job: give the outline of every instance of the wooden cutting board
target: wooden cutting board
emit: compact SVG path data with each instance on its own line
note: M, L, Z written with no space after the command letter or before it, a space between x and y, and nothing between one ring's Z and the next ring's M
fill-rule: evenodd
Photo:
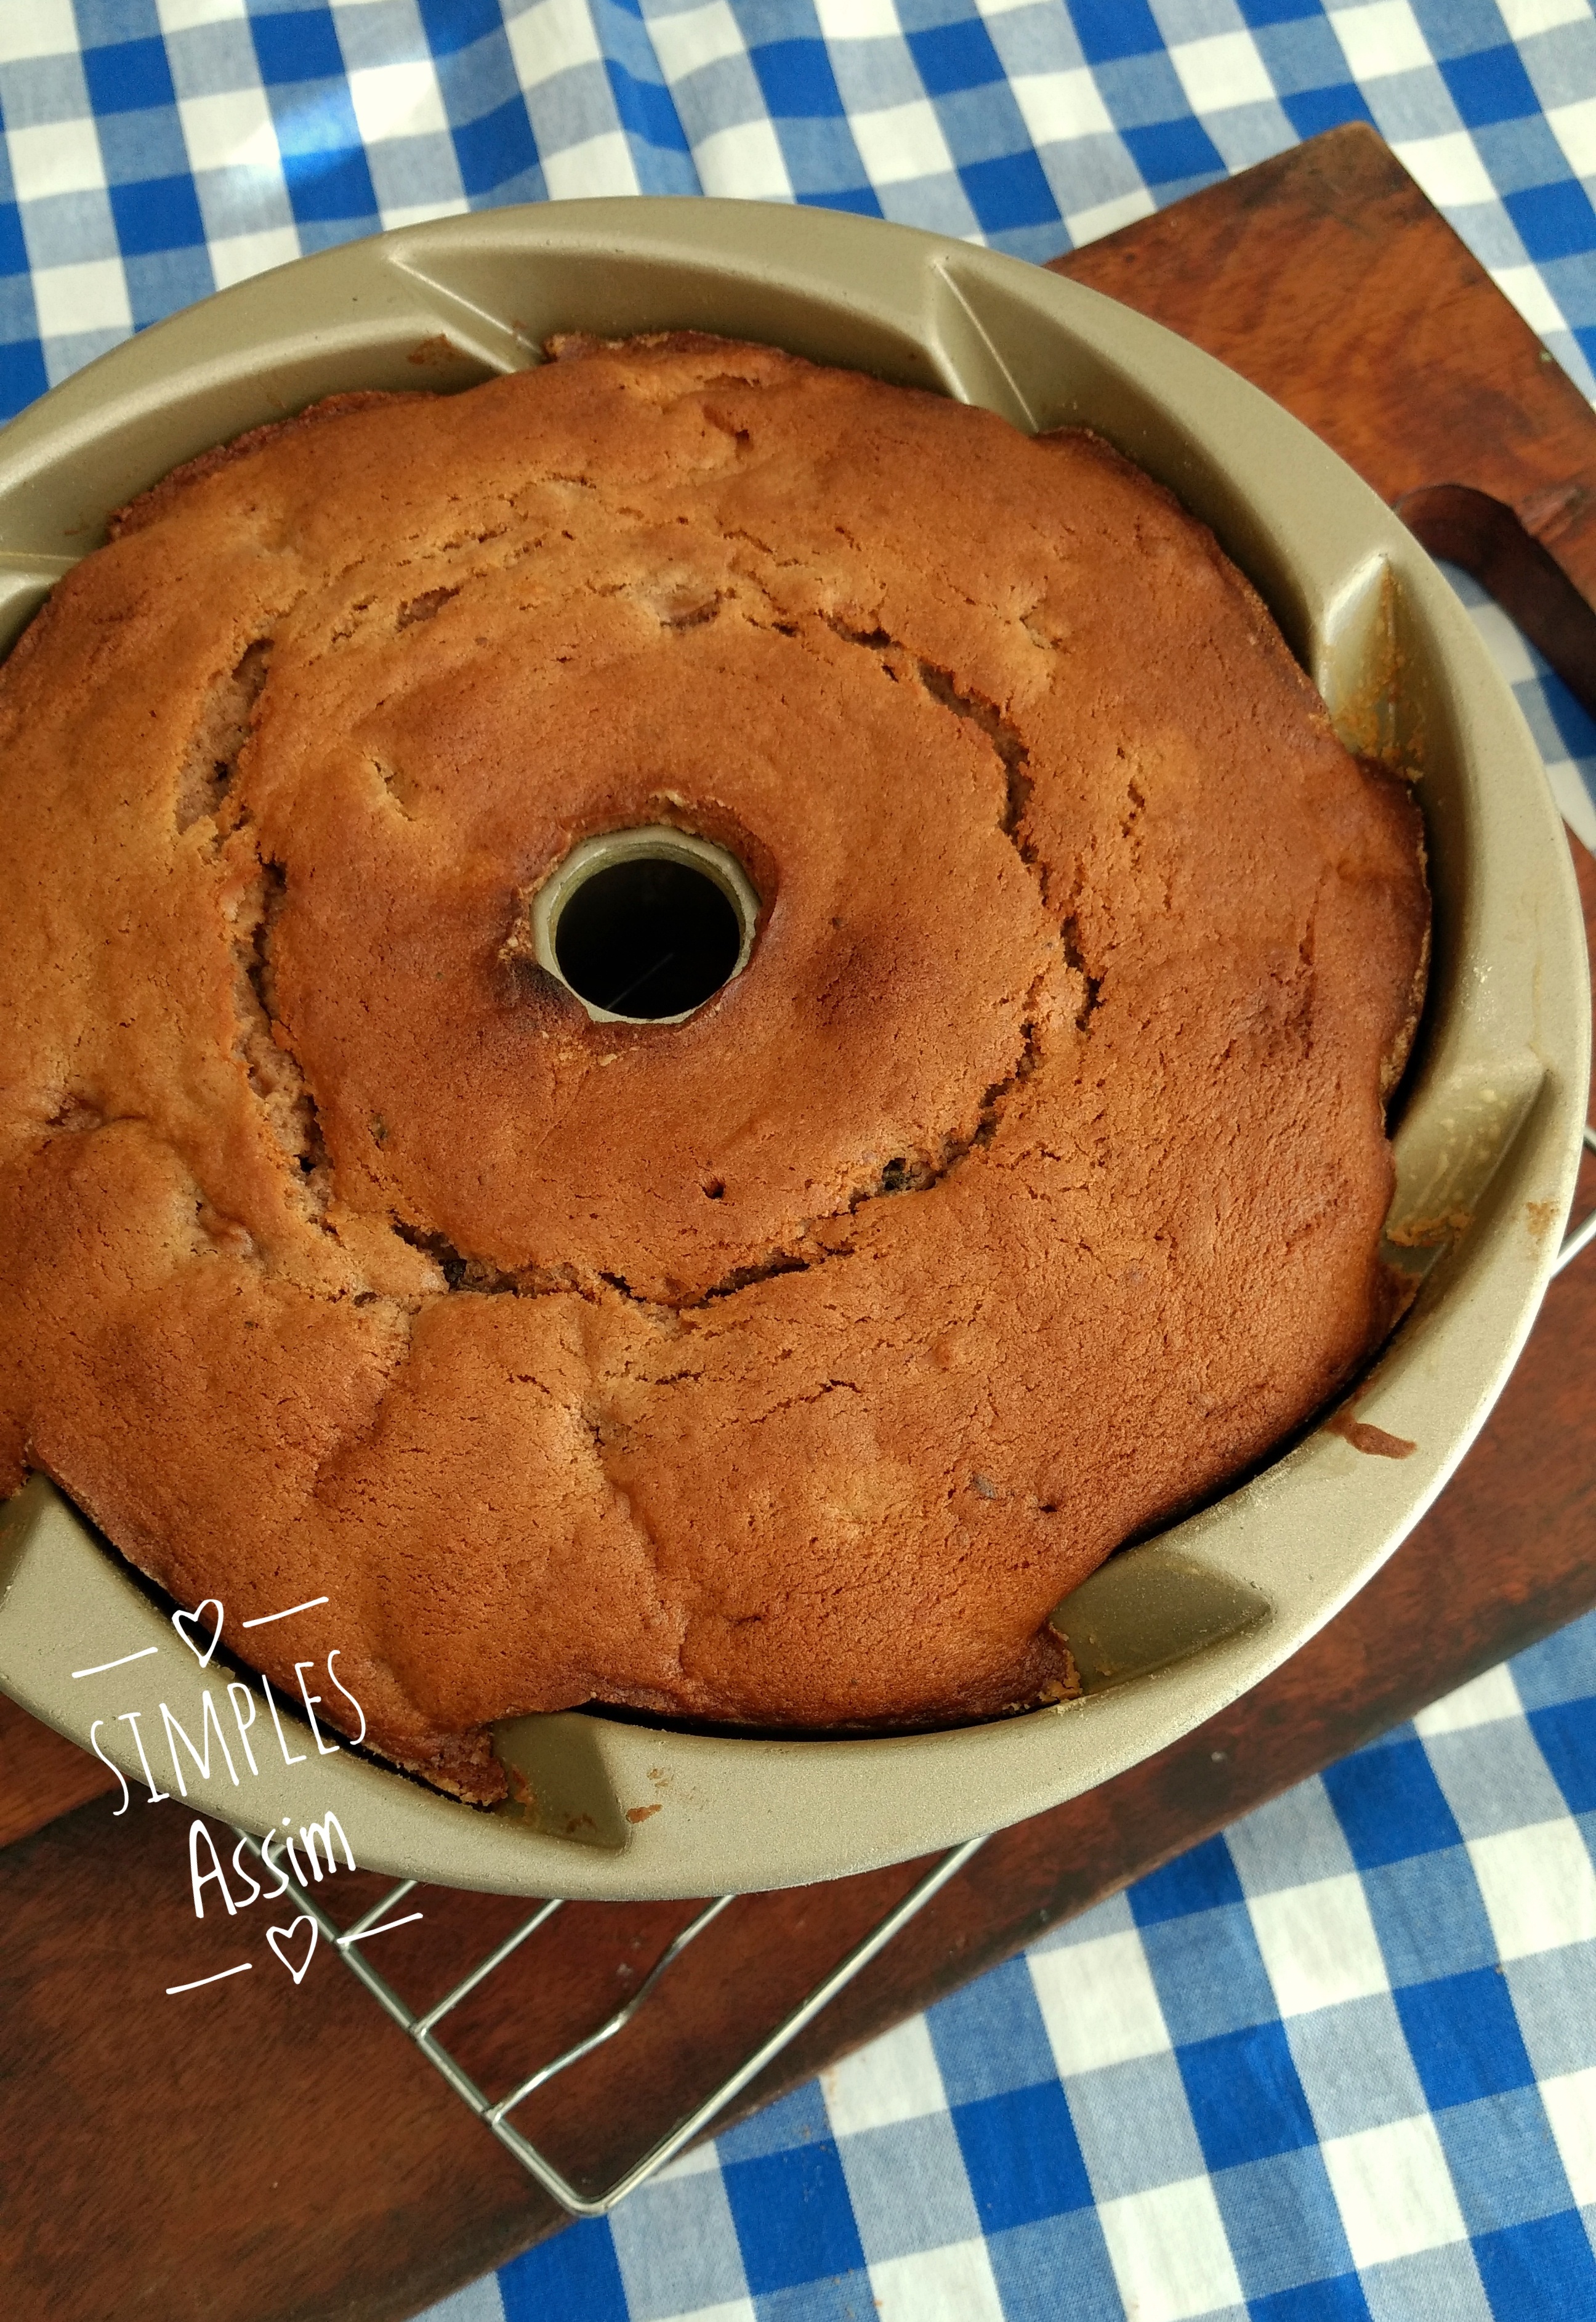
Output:
M98 1763L0 1703L0 2275L9 2310L99 2322L396 2322L555 2227L557 2213L333 1960L316 1959L301 1987L260 1972L172 1999L164 1987L230 1963L226 1921L191 1913L185 1816L113 1814ZM1596 705L1596 419L1371 132L1333 133L1062 261L1060 268L1183 330L1287 402L1419 521L1426 538L1491 579ZM1059 1916L1079 1910L1596 1602L1596 1253L1557 1282L1508 1392L1457 1480L1392 1563L1312 1645L1210 1725L1108 1786L999 1837L743 2100L744 2111L990 1964ZM725 2072L910 1881L903 1869L737 1904L663 1985L629 2033L567 2080L525 2123L566 2164L613 2175ZM569 1906L460 2025L461 2052L481 2077L502 2086L614 2007L687 1914L684 1906ZM388 1939L384 1967L414 1999L439 1992L514 1921L515 1905L424 1893L421 1925ZM1596 931L1596 865L1580 860L1588 926Z

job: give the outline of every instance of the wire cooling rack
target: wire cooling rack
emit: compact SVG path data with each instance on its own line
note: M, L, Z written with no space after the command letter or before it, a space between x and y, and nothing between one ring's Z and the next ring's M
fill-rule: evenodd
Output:
M236 1833L267 1868L286 1881L283 1891L337 1952L347 1968L409 2036L464 2103L536 2181L573 2217L601 2216L670 2161L711 2124L800 2033L971 1860L986 1839L980 1835L943 1855L711 2091L608 2185L586 2193L510 2117L534 2094L625 2033L665 1977L697 1941L738 1897L725 1894L710 1900L661 1948L632 1995L588 2033L537 2065L500 2096L489 2096L444 2043L438 2029L469 1996L484 1985L566 1906L559 1898L542 1900L505 1938L424 2012L415 2010L359 1950L359 1943L420 1915L399 1912L417 1883L400 1880L351 1924L342 1927L271 1852L271 1843L240 1829ZM1596 1240L1595 1208L1565 1236L1553 1272L1560 1272ZM1596 1126L1585 1127L1584 1147L1596 1156ZM620 1914L630 1906L616 1903L599 1907Z
M287 1882L284 1893L334 1947L350 1970L412 2039L474 2114L544 2189L574 2217L601 2216L681 2151L853 1979L972 1858L986 1838L979 1835L942 1856L703 2100L602 2191L584 2193L552 2159L516 2127L510 2116L539 2089L623 2033L679 1959L738 1897L725 1894L707 1902L662 1949L628 1999L584 2036L537 2066L500 2097L489 2097L439 2037L439 2025L566 1906L560 1899L542 1900L515 1929L424 2014L414 2009L355 1946L367 1938L406 1922L398 1908L416 1888L413 1879L398 1882L349 1926L341 1927L270 1850L272 1844L238 1828L237 1834L268 1869ZM630 1906L617 1903L597 1907L622 1914Z

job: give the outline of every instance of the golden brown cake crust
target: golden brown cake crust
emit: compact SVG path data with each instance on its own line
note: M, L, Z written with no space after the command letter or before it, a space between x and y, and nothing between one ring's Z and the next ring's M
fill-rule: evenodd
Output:
M686 336L601 346L454 398L344 398L169 478L59 587L1 677L0 1491L42 1467L178 1598L223 1597L229 1622L325 1594L287 1645L257 1632L264 1668L336 1645L377 1746L472 1796L496 1793L487 1722L595 1698L708 1718L818 1727L982 1714L1038 1694L1062 1670L1047 1611L1121 1540L1223 1484L1316 1410L1365 1356L1390 1318L1377 1243L1391 1186L1382 1076L1408 1031L1427 921L1417 813L1404 786L1349 757L1254 593L1171 497L1084 433L1026 440L988 414L749 346ZM527 957L526 900L579 837L668 819L734 848L764 906L751 965L684 1025L597 1025Z

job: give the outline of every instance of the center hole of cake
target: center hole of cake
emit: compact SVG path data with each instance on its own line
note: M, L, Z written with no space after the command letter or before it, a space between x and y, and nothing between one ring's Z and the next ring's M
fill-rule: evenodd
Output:
M565 982L579 996L607 1013L654 1020L680 1016L696 1009L730 979L741 944L741 927L730 899L717 883L700 869L680 862L634 857L597 871L572 893L561 916L555 940L556 960Z
M760 904L741 864L725 850L691 834L660 827L601 835L575 848L534 899L533 912L538 957L582 1002L590 1017L598 1021L680 1022L725 985L747 963Z

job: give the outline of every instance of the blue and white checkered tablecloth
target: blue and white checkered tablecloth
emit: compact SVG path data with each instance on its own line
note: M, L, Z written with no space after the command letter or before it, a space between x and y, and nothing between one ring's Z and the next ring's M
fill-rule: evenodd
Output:
M1596 2312L1596 1615L1590 1616L1106 1903L671 2169L603 2223L581 2223L430 2313L425 2322L1582 2322Z
M433 2311L429 2322L1596 2322L1596 1615L1231 1829L676 2166L604 2223L579 2225ZM1372 120L1582 389L1596 392L1596 28L1590 0L0 0L0 416L137 328L251 272L378 228L520 199L694 191L860 209L1045 259L1341 121ZM1528 713L1570 825L1596 845L1596 728L1470 581L1456 578Z
M503 202L642 191L794 200L879 214L1044 260L1337 123L1372 119L1570 372L1590 391L1596 352L1596 39L1583 0L0 0L0 404L13 409L134 328L259 269L383 227Z

